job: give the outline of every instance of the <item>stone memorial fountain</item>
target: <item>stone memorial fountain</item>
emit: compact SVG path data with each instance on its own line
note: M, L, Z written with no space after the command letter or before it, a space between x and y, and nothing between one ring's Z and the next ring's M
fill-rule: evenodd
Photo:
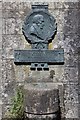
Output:
M32 66L29 68L35 72L38 71L49 71L49 65L62 65L64 62L64 51L63 49L59 49L49 50L48 47L49 43L51 43L54 38L56 33L57 33L57 26L55 18L51 15L49 14L48 9L48 5L46 4L47 5L41 4L43 5L32 5L32 10L28 16L26 18L22 27L22 31L24 35L26 40L31 44L31 48L33 49L27 50L15 50L14 53L14 61L16 65L28 65ZM46 79L48 80L44 80L40 79L38 82L38 80L34 80L34 78L28 78L27 83L26 81L24 86L25 96L25 101L24 99L25 107L25 119L32 120L60 120L60 106L59 95L59 91L58 86L54 84L51 78Z

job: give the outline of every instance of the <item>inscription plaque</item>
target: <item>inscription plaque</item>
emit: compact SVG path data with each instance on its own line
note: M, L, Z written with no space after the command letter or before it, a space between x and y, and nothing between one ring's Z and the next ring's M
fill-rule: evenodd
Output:
M31 62L36 63L47 63L51 64L49 63L54 64L58 64L62 63L60 64L64 63L64 59L63 55L64 53L63 49L59 49L61 50L18 50L16 51L15 49L15 61L16 65L18 63L24 64L22 63L33 63Z

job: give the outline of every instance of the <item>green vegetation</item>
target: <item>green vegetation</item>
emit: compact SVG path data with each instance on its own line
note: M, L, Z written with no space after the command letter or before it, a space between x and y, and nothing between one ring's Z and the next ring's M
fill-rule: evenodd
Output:
M6 114L6 118L23 118L24 116L24 98L23 87L21 86L16 89L16 93L13 99L12 100L12 105L10 109Z

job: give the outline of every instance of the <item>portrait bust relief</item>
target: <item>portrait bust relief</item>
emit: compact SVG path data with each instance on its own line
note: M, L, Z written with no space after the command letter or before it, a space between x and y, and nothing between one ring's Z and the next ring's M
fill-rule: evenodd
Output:
M47 13L46 11L38 10L39 11L34 11L30 13L28 17L26 17L25 21L22 28L22 31L27 41L32 44L37 43L39 44L40 42L40 44L43 43L47 44L50 43L48 42L52 40L57 30L57 27L54 17L49 14L47 10Z
M30 35L32 35L35 39L39 39L38 40L34 42L39 42L43 40L44 40L43 33L44 23L44 19L42 15L38 14L33 17L33 22L30 28Z

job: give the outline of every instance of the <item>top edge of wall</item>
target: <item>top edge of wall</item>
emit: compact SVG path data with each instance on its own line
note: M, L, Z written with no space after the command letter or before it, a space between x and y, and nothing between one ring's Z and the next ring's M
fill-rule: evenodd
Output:
M79 2L79 0L33 0L35 1L31 0L0 0L0 1L5 2L27 2L31 3L32 1L32 3L37 2L41 2L39 3L44 2Z

